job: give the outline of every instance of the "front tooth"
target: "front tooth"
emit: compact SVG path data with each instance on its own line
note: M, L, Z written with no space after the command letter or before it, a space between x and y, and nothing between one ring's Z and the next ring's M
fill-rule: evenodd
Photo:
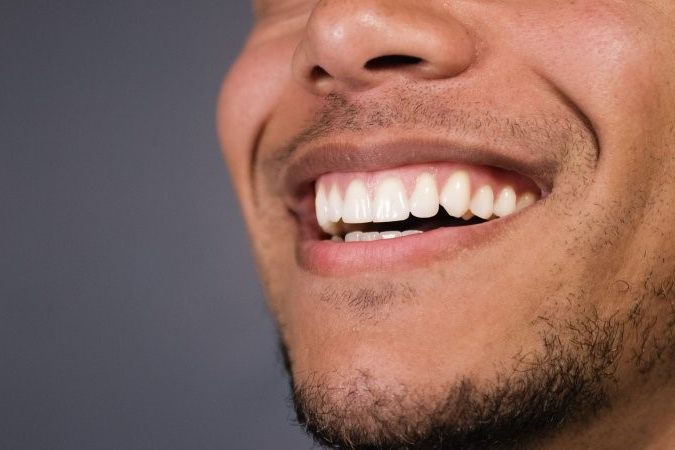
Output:
M385 231L380 233L380 235L381 239L385 240L386 239L390 239L397 238L402 236L402 233L399 231Z
M449 177L444 186L441 193L440 200L441 205L445 208L449 215L456 217L461 217L466 213L469 208L470 200L470 181L468 173L464 171L458 171Z
M329 210L328 198L327 197L324 186L321 183L318 187L315 198L315 211L318 224L326 231L329 220L328 214Z
M356 242L360 240L360 237L363 233L359 231L354 231L356 232L351 232L346 234L344 238L345 242Z
M434 176L428 173L422 173L417 179L415 189L410 198L410 212L413 216L421 218L427 218L435 216L438 212L439 208L439 197Z
M380 183L377 189L374 202L374 208L373 221L377 222L403 221L409 217L410 212L404 185L398 178L387 178Z
M537 198L538 197L534 194L530 192L527 192L521 195L520 195L517 202L516 211L519 211L531 205L536 202Z
M489 185L487 185L480 188L474 195L471 201L470 208L472 213L482 219L489 219L493 213L493 205L494 197L492 189Z
M345 199L343 204L342 219L345 223L364 223L372 221L372 217L370 201L365 184L360 179L356 179L350 182L345 195Z
M509 186L505 186L500 192L495 202L494 207L494 214L499 217L503 217L513 213L516 208L516 195L514 189Z
M332 222L339 222L342 216L343 210L343 204L341 196L338 187L334 184L331 189L328 196L328 219Z
M361 242L368 241L375 241L380 239L380 233L378 232L366 232L361 234L359 238Z

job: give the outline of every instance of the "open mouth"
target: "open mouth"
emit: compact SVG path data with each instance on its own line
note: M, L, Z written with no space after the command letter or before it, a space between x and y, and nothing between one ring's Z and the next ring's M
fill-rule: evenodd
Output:
M490 166L449 163L433 163L405 166L390 170L371 172L330 173L322 175L316 182L314 203L317 222L322 231L321 239L337 242L366 242L398 238L420 234L441 228L477 225L513 214L533 204L541 198L541 190L532 180L518 173Z

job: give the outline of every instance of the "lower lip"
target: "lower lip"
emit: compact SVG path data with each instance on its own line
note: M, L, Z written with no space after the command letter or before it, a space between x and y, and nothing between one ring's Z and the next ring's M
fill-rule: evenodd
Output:
M474 225L441 228L410 236L366 242L334 242L330 240L307 239L300 242L298 249L298 257L301 267L315 274L325 276L348 276L367 273L410 269L423 266L439 260L458 255L461 251L485 245L503 233L506 226L513 226L512 221L524 212Z

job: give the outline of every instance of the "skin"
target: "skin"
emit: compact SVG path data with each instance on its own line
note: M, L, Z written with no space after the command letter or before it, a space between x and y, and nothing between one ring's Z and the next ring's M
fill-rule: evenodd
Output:
M225 154L240 201L270 305L285 344L295 386L321 390L322 407L342 411L349 419L331 421L338 435L354 437L356 428L375 437L382 431L369 417L405 416L404 421L419 425L461 380L469 380L480 393L532 363L541 367L553 352L592 362L596 351L605 365L595 382L602 393L602 404L575 404L562 426L535 429L526 441L537 448L673 448L675 444L673 325L675 294L675 207L675 2L668 0L504 0L411 1L397 0L271 0L255 3L258 19L247 43L225 81L219 101L217 124ZM497 146L506 156L517 143L532 142L543 160L549 161L551 190L545 198L504 226L509 228L472 245L389 266L375 264L357 272L318 272L300 261L298 224L279 181L296 156L283 153L290 143L326 112L331 119L315 140L349 142L467 136L482 144ZM373 71L364 64L387 54L418 57L422 64L394 63ZM607 346L580 345L579 327L592 329L582 337ZM386 124L373 124L372 117L379 111L388 110ZM345 119L345 105L351 107L352 126ZM602 331L612 328L618 335L613 341ZM549 338L561 343L552 352ZM466 123L481 123L480 131ZM414 115L423 107L423 119Z

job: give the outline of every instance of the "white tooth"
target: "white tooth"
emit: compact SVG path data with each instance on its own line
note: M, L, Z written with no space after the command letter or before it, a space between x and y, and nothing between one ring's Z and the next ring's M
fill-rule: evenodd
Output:
M364 182L359 179L355 179L349 183L347 189L343 205L342 218L345 223L364 223L372 221L372 216L369 196Z
M380 222L401 221L407 219L410 213L405 188L400 179L391 177L380 182L376 192L373 209L373 222Z
M328 232L327 225L329 223L328 212L329 207L327 198L324 186L321 184L319 184L315 197L315 210L317 221L324 231Z
M340 193L338 187L334 184L331 189L328 196L328 219L332 222L339 222L342 216L343 210L343 204Z
M439 197L434 176L429 173L422 173L417 179L415 189L410 198L410 211L413 216L421 218L427 218L435 216L438 212L439 208Z
M407 230L402 232L402 237L414 235L423 233L423 231L417 230Z
M530 192L525 192L527 193L522 194L518 197L516 209L516 211L519 211L531 205L536 202L537 198L536 194L534 194Z
M365 232L367 233L362 233L360 236L360 241L373 241L378 240L381 238L379 232Z
M468 173L464 171L458 171L451 175L446 182L440 196L440 203L451 216L457 217L461 217L466 213L469 208L470 200L470 181Z
M380 233L381 240L382 239L391 239L401 237L402 233L399 231L385 231Z
M360 237L363 233L359 231L354 231L356 232L351 232L346 234L344 238L345 242L356 242L360 240Z
M344 240L339 236L332 236L331 239L331 241L338 243L344 242Z
M473 214L483 219L489 219L493 213L493 205L494 197L492 189L489 185L485 185L475 192L471 201L470 209Z
M494 214L499 217L503 217L513 213L516 208L516 195L514 189L509 186L505 186L500 192L495 202L494 207Z

